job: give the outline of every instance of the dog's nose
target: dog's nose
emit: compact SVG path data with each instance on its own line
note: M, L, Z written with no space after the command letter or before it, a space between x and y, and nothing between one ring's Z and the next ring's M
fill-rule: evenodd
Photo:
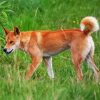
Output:
M7 49L5 48L2 50L5 52L7 52Z

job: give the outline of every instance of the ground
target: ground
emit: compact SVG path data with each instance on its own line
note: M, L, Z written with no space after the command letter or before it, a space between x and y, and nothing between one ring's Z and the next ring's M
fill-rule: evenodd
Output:
M17 50L11 54L7 55L2 51L2 47L4 47L5 43L4 33L2 29L2 27L0 27L0 100L100 100L100 80L97 84L93 77L93 73L88 67L85 62L82 65L82 69L84 74L84 78L82 81L78 82L76 80L76 74L74 70L74 67L71 61L71 55L70 51L66 51L54 57L53 58L53 67L55 75L55 79L51 80L49 79L44 63L42 63L29 81L24 80L25 73L29 67L28 66L31 62L31 60L29 56L25 53L19 50ZM51 30L62 29L79 28L80 26L79 24L82 18L86 16L95 16L100 23L100 4L99 0L67 0L4 0L0 0L0 21L4 26L4 27L8 28L12 30L14 26L18 26L21 31L36 30ZM94 56L95 62L99 69L100 69L100 50L99 52L100 46L100 31L97 32L92 34L93 39L95 44L95 54Z

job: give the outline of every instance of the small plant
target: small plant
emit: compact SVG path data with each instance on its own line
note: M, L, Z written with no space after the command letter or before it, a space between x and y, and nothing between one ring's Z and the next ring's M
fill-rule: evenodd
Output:
M2 23L3 22L4 24L5 20L7 23L8 18L8 14L12 13L13 11L11 8L11 4L10 4L6 1L0 1L0 22Z

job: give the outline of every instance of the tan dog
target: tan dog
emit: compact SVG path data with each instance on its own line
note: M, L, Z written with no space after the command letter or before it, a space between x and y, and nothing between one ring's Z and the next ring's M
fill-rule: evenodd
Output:
M25 51L30 54L30 55L32 59L32 63L30 67L30 68L26 74L26 79L29 79L37 68L43 59L47 67L48 75L51 77L49 78L54 78L54 75L52 67L52 56L57 54L65 50L70 49L71 51L72 56L72 60L76 70L77 75L77 79L81 80L83 76L81 69L81 65L82 61L86 60L90 67L94 72L94 74L97 81L99 76L99 71L95 64L93 60L94 50L94 43L91 36L91 33L96 31L99 30L99 25L97 21L94 17L86 17L81 21L80 28L80 29L59 30L55 31L34 31L20 32L18 28L16 27L14 27L14 31L9 31L8 29L4 28L4 29L6 36L6 45L4 49L4 52L8 54L15 50L17 48L18 48Z

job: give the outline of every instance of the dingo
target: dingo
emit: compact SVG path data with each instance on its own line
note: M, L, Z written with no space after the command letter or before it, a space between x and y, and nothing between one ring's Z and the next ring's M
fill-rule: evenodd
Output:
M80 64L85 60L89 65L92 70L93 70L94 74L96 80L98 80L99 75L99 71L95 64L93 60L94 50L94 43L91 36L91 33L96 31L99 30L99 25L96 19L95 18L90 16L91 17L87 17L83 18L80 24L80 29L59 30L55 31L34 31L20 32L18 28L16 27L14 27L14 31L9 31L8 29L4 28L4 29L6 36L6 44L4 50L4 52L8 54L12 52L16 49L18 48L25 51L30 55L32 59L32 63L30 67L30 68L26 74L26 79L29 79L38 67L43 58L44 61L47 67L48 74L50 78L54 78L54 75L52 65L52 56L57 54L65 50L70 49L71 51L72 57L72 61L75 67L75 68L77 75L77 79L80 80L81 80L83 76Z

